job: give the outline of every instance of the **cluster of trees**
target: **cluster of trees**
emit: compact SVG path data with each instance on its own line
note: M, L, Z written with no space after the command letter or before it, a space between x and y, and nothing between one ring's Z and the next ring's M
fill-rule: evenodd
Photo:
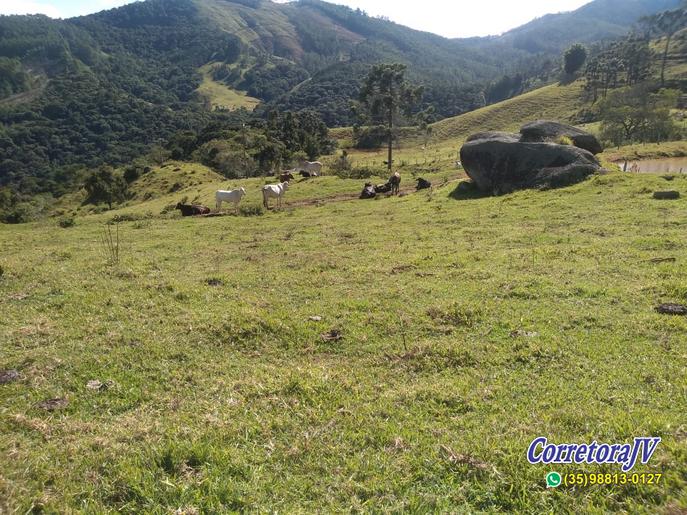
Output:
M628 37L594 49L585 69L586 89L601 121L601 138L610 144L619 145L640 142L657 142L682 138L681 130L671 116L671 110L677 106L680 93L678 89L666 89L666 65L672 38L679 29L687 27L687 7L646 17L641 20L638 31L631 33ZM653 51L650 45L653 38L665 38L660 55ZM660 80L654 80L656 66L660 67ZM577 67L579 60L571 57L571 66Z
M336 143L330 139L328 128L314 111L290 112L282 113L273 111L264 119L253 116L243 109L235 112L225 113L217 113L212 122L199 131L185 131L175 134L165 146L171 158L182 160L195 160L230 178L253 176L279 169L283 166L301 159L315 160L321 155L333 153Z
M564 73L570 77L580 70L587 60L588 54L586 47L582 44L576 43L567 50L564 55Z
M28 74L22 69L21 62L17 59L12 59L5 57L0 57L0 99L4 98L17 93L21 93L28 90L30 82Z
M677 105L680 90L662 89L657 91L654 84L648 82L632 86L625 87L610 91L600 104L601 130L602 139L617 146L639 142L658 142L681 138L681 130L671 116L670 111Z
M664 87L666 83L665 71L672 39L679 30L687 27L687 8L680 8L645 17L640 22L639 29L625 38L601 47L588 62L585 73L587 89L594 103L601 97L605 98L609 91L618 87L635 86L651 78L653 66L657 59L650 46L652 38L665 38L660 56L660 86Z
M527 79L522 73L518 73L511 76L509 75L505 75L499 79L499 80L488 85L485 92L485 99L488 104L496 103L516 96L524 92L527 84Z
M229 84L237 89L246 90L250 96L257 97L268 102L277 98L288 92L295 86L309 78L309 74L302 68L287 61L279 62L275 64L270 63L267 59L251 68L244 74L242 80L236 84Z
M661 56L661 69L660 76L661 86L665 86L665 74L669 51L672 40L677 32L687 27L687 3L685 3L684 8L665 11L649 16L644 17L641 21L642 27L648 35L665 38L664 47Z
M632 36L626 39L612 43L592 57L587 64L585 72L586 89L594 104L600 97L605 98L609 90L624 86L632 86L647 80L651 77L651 68L653 60L653 55L649 46L649 40L642 37Z

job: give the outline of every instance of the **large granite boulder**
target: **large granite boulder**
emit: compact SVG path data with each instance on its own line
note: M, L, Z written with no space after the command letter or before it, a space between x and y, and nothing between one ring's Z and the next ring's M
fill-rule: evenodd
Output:
M563 137L568 137L576 147L584 149L596 155L603 152L603 147L594 135L572 126L553 121L541 120L529 123L523 126L520 131L522 142L556 142Z
M471 136L461 150L461 162L468 175L481 191L496 194L502 194L525 188L555 188L574 184L601 170L601 165L592 152L576 146L558 144L545 141L530 142L525 140L535 137L531 131L526 130L527 136L500 132L485 132Z

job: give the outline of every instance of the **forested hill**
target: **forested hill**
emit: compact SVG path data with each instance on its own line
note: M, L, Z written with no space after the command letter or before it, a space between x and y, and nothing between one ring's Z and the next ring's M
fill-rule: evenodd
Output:
M679 7L685 0L595 0L574 11L547 15L492 39L503 45L530 53L557 53L562 51L572 43L577 42L585 44L595 43L608 38L623 36L631 26L644 16ZM482 38L477 41L477 46L483 46L490 38Z
M616 35L618 24L590 32L584 22L549 50L546 46L552 39L547 30L547 17L537 20L527 35L533 45L521 45L514 32L501 38L453 40L413 30L348 8L314 0L278 4L265 0L149 0L84 17L56 21L43 16L0 16L0 184L25 192L49 191L57 195L76 184L83 169L106 163L117 165L131 160L180 130L200 128L215 115L209 111L210 102L197 93L203 80L226 91L239 90L281 110L316 109L330 127L351 124L350 100L357 96L359 82L373 62L394 61L408 64L410 80L426 85L423 109L433 105L437 117L452 116L484 105L486 84L510 72L528 70L528 76L547 75L559 57L558 48L577 39L587 40ZM634 0L643 9L632 14L623 6L626 25L645 12L662 10L670 0ZM607 3L612 0L595 0L589 8Z

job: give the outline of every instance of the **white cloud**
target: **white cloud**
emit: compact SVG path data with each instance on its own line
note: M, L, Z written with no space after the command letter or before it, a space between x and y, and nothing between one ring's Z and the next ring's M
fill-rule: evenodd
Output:
M0 15L25 14L44 14L53 18L61 18L63 16L59 9L55 6L38 2L19 0L3 0L0 3Z

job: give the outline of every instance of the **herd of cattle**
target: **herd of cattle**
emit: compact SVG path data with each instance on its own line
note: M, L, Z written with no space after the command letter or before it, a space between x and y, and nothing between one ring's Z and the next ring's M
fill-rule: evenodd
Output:
M294 180L294 173L300 174L304 178L320 177L322 170L322 162L302 162L295 169L282 172L279 176L279 183L266 185L262 187L263 205L265 209L269 209L269 201L275 198L278 208L282 207L283 199L289 188L290 182ZM371 183L366 183L360 196L361 200L374 198L379 194L389 193L396 196L400 193L401 173L395 172L386 183L375 185ZM220 190L215 193L216 206L217 212L221 210L223 203L233 204L235 213L238 214L240 202L246 195L246 189L242 187L231 191ZM184 217L211 214L210 208L200 205L190 205L179 203L176 207ZM417 190L431 188L431 182L421 178L417 181Z

